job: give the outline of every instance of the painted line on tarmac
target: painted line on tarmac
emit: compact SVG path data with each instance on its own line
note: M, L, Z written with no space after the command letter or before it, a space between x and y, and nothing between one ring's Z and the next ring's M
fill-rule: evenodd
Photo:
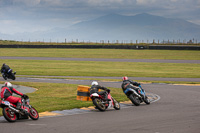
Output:
M99 110L95 109L95 106L91 106L87 107L83 107L78 109L78 108L73 109L69 110L55 111L48 112L48 111L40 113L39 114L40 118L58 117L59 116L74 115L88 113L99 112ZM152 93L147 93L147 95L149 98L151 103L158 101L160 98L161 97L157 95ZM129 101L121 102L120 103L121 109L129 108L134 106L130 100ZM5 120L3 116L1 118L0 116L0 120ZM115 110L112 108L108 109L106 110ZM143 102L142 104L144 104Z
M94 106L91 106L87 107L83 107L78 109L78 108L73 109L69 110L56 111L48 112L44 112L39 114L40 116L40 118L52 117L61 116L71 115L82 114L87 113L98 112L98 110L94 108L96 107ZM151 103L153 103L159 100L160 100L160 96L157 95L152 93L147 93L147 95L149 98ZM120 103L121 109L129 108L134 106L130 100L129 101L121 102ZM113 110L113 108L109 108L111 109L106 109L109 110ZM141 103L144 104L146 103Z

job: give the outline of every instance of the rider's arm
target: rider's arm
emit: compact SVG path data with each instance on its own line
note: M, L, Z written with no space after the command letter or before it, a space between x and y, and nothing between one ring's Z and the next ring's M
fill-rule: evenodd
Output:
M14 88L12 88L12 91L18 95L23 96L24 94L18 91Z
M136 86L139 86L140 84L140 83L132 81L130 81L130 83Z
M110 89L105 88L107 87L100 86L100 89L104 90L108 92L110 92Z

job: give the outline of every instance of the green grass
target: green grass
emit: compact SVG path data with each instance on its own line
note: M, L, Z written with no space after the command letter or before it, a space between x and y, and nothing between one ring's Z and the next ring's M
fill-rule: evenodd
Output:
M11 82L14 84L32 87L35 88L39 89L33 93L27 93L30 99L30 104L37 109L38 112L51 111L59 110L63 110L77 108L92 106L93 105L91 101L87 102L88 101L82 101L76 100L77 92L77 85L70 84L54 83L44 83L18 82ZM128 100L126 96L125 96L120 88L108 88L111 89L111 94L116 100L120 101L124 101ZM2 115L2 109L0 109L0 115Z
M200 60L200 53L199 51L179 50L133 50L113 49L27 49L3 48L2 50L1 48L0 56L7 56L36 57L58 57L77 58L110 58L129 59L163 59L182 60Z
M76 61L69 61L41 60L25 60L1 59L0 64L4 63L8 64L15 71L17 71L17 75L38 75L45 76L45 75L54 76L110 76L108 77L116 76L143 77L167 77L190 78L200 78L200 64L172 63L163 63L121 62ZM198 51L155 50L132 50L98 49L30 49L14 49L1 49L0 56L12 56L35 57L57 57L80 58L110 58L133 59L171 59L178 60L176 59L187 60L200 60L200 52ZM39 89L36 92L28 94L30 98L32 105L40 112L57 110L61 110L91 106L93 104L90 102L76 101L76 93L77 85L67 84L45 83L13 82L11 83L16 84L33 87ZM125 96L120 88L110 88L112 96L119 101L126 101L127 97ZM185 83L185 82L159 81L151 81L149 82L174 83ZM198 82L186 82L191 84L198 84ZM0 108L0 116L1 114L1 110Z
M196 64L174 63L143 63L137 62L139 63L129 62L113 62L79 61L61 61L49 60L51 61L45 60L1 60L0 64L4 63L5 62L10 65L10 67L14 69L12 70L17 71L18 76L19 75L37 75L60 76L98 76L113 77L115 76L120 77L125 75L131 77L166 77L189 78L200 78L200 64Z

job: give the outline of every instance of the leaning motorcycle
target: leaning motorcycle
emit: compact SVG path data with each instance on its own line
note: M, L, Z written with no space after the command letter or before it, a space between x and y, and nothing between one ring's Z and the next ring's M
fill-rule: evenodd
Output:
M101 110L99 111L104 111L108 108L115 108L116 110L120 110L120 106L119 102L117 102L111 95L109 91L107 94L108 95L107 98L111 100L109 101L103 100L105 99L103 94L101 94L98 92L99 93L94 93L90 95L91 100L92 98L93 104L97 107L95 108Z
M135 106L139 106L141 104L139 103L145 102L146 104L150 104L150 101L148 97L147 97L144 88L143 90L140 84L137 90L137 91L131 88L127 88L124 92L131 101Z
M11 68L10 70L9 68L8 72L4 72L2 75L2 76L5 80L10 79L15 80L17 78L15 76L16 72L13 73Z
M0 101L0 107L4 110L2 110L4 118L9 122L15 122L18 118L18 120L21 119L28 119L29 117L33 120L37 120L39 119L39 115L36 109L29 104L30 101L29 98L26 98L26 99L22 97L22 104L20 109L17 109L15 104L13 104L8 101L4 100Z

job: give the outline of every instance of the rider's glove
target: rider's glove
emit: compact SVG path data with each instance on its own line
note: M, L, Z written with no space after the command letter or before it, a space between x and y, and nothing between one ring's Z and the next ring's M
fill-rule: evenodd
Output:
M26 95L24 93L22 97L25 99L27 99L30 98Z
M140 86L142 84L138 83L137 82L137 86Z

